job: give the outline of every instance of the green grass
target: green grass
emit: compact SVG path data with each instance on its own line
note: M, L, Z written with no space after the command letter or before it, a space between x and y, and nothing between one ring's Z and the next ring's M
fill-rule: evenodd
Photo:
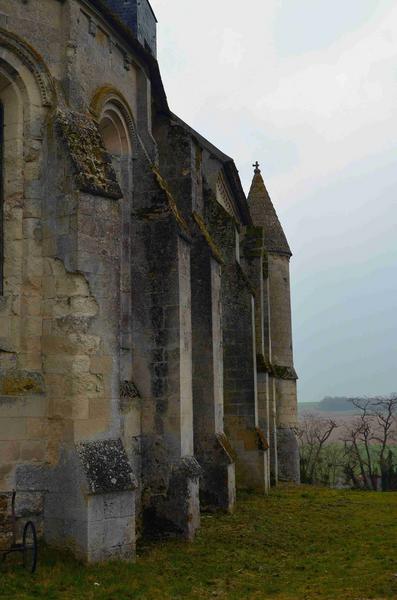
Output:
M342 491L303 486L277 488L266 498L253 495L241 495L236 513L230 516L203 516L201 530L193 544L171 541L140 547L137 564L114 563L86 568L67 556L61 556L45 548L42 554L37 574L33 578L14 566L0 572L0 598L11 600L43 598L50 600L117 600L220 599L241 600L250 599L299 600L304 599L357 600L397 598L397 494Z

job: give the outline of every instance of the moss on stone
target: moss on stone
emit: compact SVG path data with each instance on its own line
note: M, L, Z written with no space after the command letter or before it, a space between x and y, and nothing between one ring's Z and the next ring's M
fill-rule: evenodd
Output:
M19 371L15 370L0 375L0 395L7 396L17 396L29 394L40 394L44 393L44 383L41 375L36 373L30 373L26 371Z
M238 274L239 274L240 280L244 285L244 286L254 297L256 294L255 290L241 266L238 262L236 262L236 266Z
M263 355L264 354L257 354L256 358L257 366L257 371L259 372L268 373L272 373L272 368L270 362L267 361Z
M272 369L272 373L276 378L286 380L294 380L298 379L298 377L294 368L290 366L283 366L275 364L270 365Z
M156 182L161 189L164 193L167 201L168 206L176 221L178 225L186 235L190 236L190 231L188 225L180 213L175 200L172 195L167 182L162 176L156 166L152 166L152 169Z
M259 258L263 255L264 249L264 236L262 227L256 227L250 226L246 227L244 241L243 245L244 255L247 259Z
M203 218L197 212L193 211L192 215L196 223L197 224L202 235L209 247L213 256L219 263L224 264L224 260L222 254L220 250L212 238L208 230Z
M267 251L265 250L264 249L263 256L263 264L262 268L263 276L265 280L268 279L269 275L269 256Z
M257 434L258 446L259 450L265 451L269 449L270 447L269 443L264 432L258 427L255 428Z

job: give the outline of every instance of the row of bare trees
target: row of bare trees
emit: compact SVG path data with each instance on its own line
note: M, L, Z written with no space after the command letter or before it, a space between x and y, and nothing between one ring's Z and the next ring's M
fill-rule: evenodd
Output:
M312 414L305 415L301 420L298 435L300 446L301 478L303 483L317 483L334 486L339 485L347 485L372 490L384 490L397 489L397 393L385 397L351 399L353 413L342 422Z

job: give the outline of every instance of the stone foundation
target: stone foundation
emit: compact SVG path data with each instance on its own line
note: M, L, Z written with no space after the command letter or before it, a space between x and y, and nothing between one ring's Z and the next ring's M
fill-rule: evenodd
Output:
M143 515L144 531L147 536L152 538L171 537L181 537L187 540L192 540L200 522L199 481L201 470L196 460L191 457L185 457L171 467L171 471L166 474L166 488L160 493L151 493L145 504Z
M290 428L285 428L277 427L278 449L278 479L281 481L287 481L295 483L300 483L300 469L299 448L295 430Z

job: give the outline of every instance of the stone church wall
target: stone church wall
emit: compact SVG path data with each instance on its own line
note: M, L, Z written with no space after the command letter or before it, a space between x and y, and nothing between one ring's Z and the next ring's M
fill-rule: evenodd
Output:
M233 511L237 487L267 491L270 466L277 481L279 460L282 476L293 480L296 469L294 439L296 392L292 359L288 267L275 256L266 274L262 230L253 232L251 216L233 162L169 111L155 58L111 17L100 0L0 0L0 100L4 108L3 173L4 288L0 300L0 540L8 540L4 526L11 490L17 489L18 515L32 516L49 544L67 546L86 561L134 557L137 537L173 535L192 540L200 522L200 509ZM277 452L277 437L285 441Z

